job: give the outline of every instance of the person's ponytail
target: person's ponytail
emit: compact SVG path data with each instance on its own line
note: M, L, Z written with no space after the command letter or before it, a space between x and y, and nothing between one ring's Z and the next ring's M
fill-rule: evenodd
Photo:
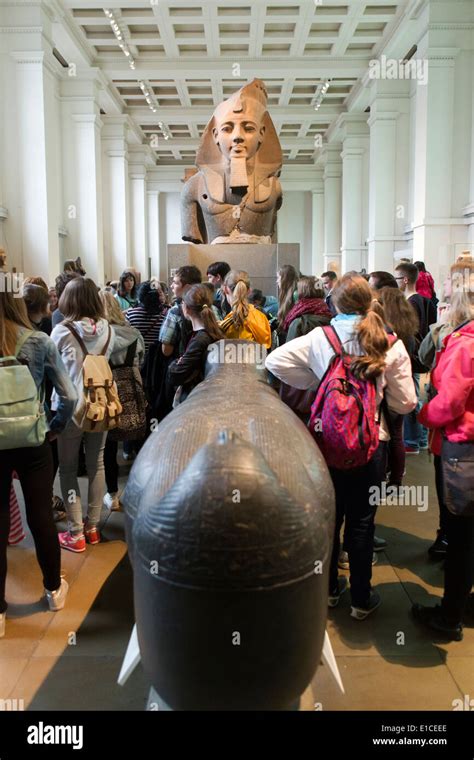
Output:
M213 341L217 341L225 338L225 336L219 325L211 306L207 304L203 306L199 315L206 331Z
M247 296L248 292L248 289L246 285L243 281L239 281L235 286L232 293L231 304L234 322L238 328L242 328L249 313L249 305Z
M189 313L199 318L202 322L204 328L213 341L221 340L225 337L219 326L218 322L212 309L212 293L206 284L195 284L184 295L183 300Z
M240 330L244 325L249 313L248 293L250 286L250 281L248 273L244 271L239 271L231 270L227 275L225 279L225 286L229 288L231 292L231 306L234 325Z
M358 341L362 349L365 353L360 356L354 357L351 363L351 369L355 376L364 379L373 379L380 375L384 370L386 358L386 354L389 348L389 343L384 325L381 317L371 309L360 321L357 326L357 335Z

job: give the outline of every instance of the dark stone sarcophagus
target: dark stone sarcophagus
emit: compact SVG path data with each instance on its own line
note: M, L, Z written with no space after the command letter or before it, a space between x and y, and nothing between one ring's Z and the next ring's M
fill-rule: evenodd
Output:
M326 620L328 572L333 526L334 494L331 480L320 451L305 427L268 384L263 364L265 349L247 341L222 341L210 347L205 379L180 406L161 422L143 447L133 467L122 499L126 509L127 538L134 571L135 612L142 660L145 671L158 694L172 709L284 709L295 703L312 678L320 660Z

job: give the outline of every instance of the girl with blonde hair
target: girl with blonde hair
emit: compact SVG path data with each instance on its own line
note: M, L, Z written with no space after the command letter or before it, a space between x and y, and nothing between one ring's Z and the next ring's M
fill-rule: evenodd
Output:
M227 338L242 339L252 341L264 345L268 350L271 346L271 330L268 317L249 303L248 296L250 288L250 281L248 273L244 271L231 270L224 279L224 290L227 300L231 307L231 311L223 321L219 323L222 331Z

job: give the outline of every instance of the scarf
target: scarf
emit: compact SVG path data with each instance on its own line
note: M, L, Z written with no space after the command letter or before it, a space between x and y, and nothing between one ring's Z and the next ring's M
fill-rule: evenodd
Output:
M332 317L332 313L323 299L317 298L305 298L298 301L291 309L286 316L282 326L283 331L287 332L292 321L304 314L311 314L321 316Z

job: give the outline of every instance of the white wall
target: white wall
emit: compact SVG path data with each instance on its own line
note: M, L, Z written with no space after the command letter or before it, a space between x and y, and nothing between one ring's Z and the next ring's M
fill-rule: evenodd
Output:
M300 243L300 269L305 274L312 274L312 192L296 191L285 191L283 186L283 204L278 214L278 243Z
M175 244L182 243L181 234L180 200L180 194L171 192L165 194L164 206L166 243L169 244Z

